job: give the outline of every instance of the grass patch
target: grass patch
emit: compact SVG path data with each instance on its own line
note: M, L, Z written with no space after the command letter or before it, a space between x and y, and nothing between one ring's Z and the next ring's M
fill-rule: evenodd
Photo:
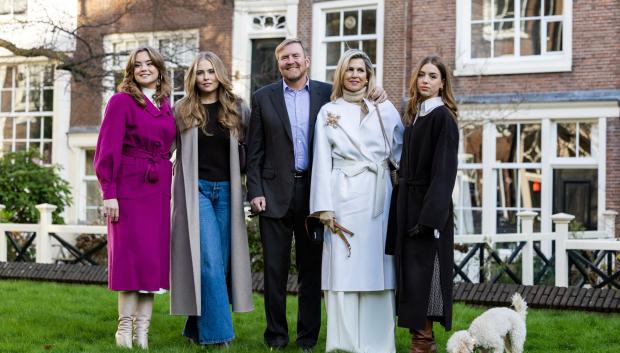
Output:
M0 352L129 352L115 347L113 335L116 328L116 294L100 286L74 285L21 281L0 281ZM612 353L620 352L620 342L618 334L620 330L620 315L530 309L527 322L528 334L525 351L529 353L535 352ZM186 318L168 315L169 300L168 295L156 296L150 339L150 352L224 352L229 353L266 352L262 337L265 324L262 297L257 294L253 297L256 308L252 313L234 315L236 339L229 349L204 348L189 344L180 334ZM486 308L456 304L454 330L466 328L470 322ZM290 326L292 344L283 352L299 352L294 343L295 331L296 297L289 297L287 314ZM405 329L397 329L397 349L399 353L408 352L409 334ZM450 335L437 326L436 333L441 352L445 352L445 342ZM323 314L323 325L316 353L325 351L325 318Z

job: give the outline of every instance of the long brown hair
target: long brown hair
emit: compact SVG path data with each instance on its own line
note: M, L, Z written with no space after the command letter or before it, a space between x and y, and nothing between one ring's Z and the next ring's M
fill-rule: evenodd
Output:
M195 126L200 127L207 135L206 126L209 118L206 113L201 102L201 94L196 84L196 75L198 64L201 60L205 60L211 63L215 72L216 78L219 82L218 92L218 100L221 106L217 120L221 125L227 128L239 139L243 138L243 125L238 108L237 103L239 98L234 94L232 84L225 66L220 58L214 52L206 51L198 54L185 74L184 87L186 95L176 105L175 110L175 114L180 130L183 131Z
M438 68L443 82L443 87L439 92L442 99L447 108L452 112L454 118L456 119L458 115L458 110L454 96L452 86L452 78L441 58L437 56L426 56L418 65L412 74L410 79L408 91L408 100L407 107L405 111L404 118L406 125L411 125L415 119L421 103L426 99L421 96L417 88L417 82L418 76L423 66L430 63Z
M332 88L331 100L334 101L343 96L344 81L344 77L349 65L350 61L354 59L362 59L365 65L368 83L366 89L366 97L375 87L375 72L372 66L372 62L367 54L361 50L357 49L349 49L341 56L337 65L334 77L333 90Z
M119 92L124 92L128 93L137 101L140 106L145 107L146 103L144 96L135 78L134 74L136 58L137 54L141 52L146 52L149 56L153 64L159 72L158 82L156 88L156 92L154 96L154 100L158 105L162 104L163 99L169 97L171 90L170 79L166 69L164 58L162 56L158 51L148 46L144 46L133 50L130 55L125 68L123 80L122 81L117 88Z

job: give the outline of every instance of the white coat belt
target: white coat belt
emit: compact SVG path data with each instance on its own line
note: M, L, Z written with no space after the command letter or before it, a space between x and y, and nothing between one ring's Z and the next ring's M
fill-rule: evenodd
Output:
M375 174L375 186L373 212L373 217L376 217L380 215L384 212L384 207L386 190L385 183L385 175L388 168L387 162L386 160L379 162L361 161L342 159L333 159L333 169L341 170L346 176L350 177L355 176L364 172L370 172Z

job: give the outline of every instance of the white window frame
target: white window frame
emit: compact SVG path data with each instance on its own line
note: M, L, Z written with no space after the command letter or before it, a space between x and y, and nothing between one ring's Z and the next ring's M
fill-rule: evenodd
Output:
M325 72L327 67L326 62L325 21L325 12L330 12L336 10L342 10L372 8L376 7L376 34L368 37L368 39L376 39L376 59L375 66L376 82L378 86L383 86L383 61L384 39L384 0L343 0L339 1L320 2L313 5L312 29L313 27L312 57L312 77L316 80L325 81L326 77ZM363 38L366 35L361 35L357 37Z
M189 66L199 50L199 46L200 34L198 29L191 29L189 30L170 31L148 32L124 33L109 34L105 36L103 41L104 45L104 49L106 53L112 53L114 50L114 45L133 41L150 46L154 48L159 48L159 40L174 39L180 38L189 39L195 39L194 47L195 51L195 55L188 55L182 63L184 65ZM167 63L168 72L170 76L172 88L170 104L174 104L174 95L184 95L184 90L174 91L174 71L180 67L175 63ZM113 94L114 90L109 88L114 86L114 77L108 75L103 80L103 85L106 89L104 93L103 103L105 104ZM104 63L104 68L106 72L111 72L115 70L124 70L125 62L114 65L112 58L108 58ZM104 110L102 108L102 117Z
M482 144L482 194L482 234L496 234L497 195L496 180L498 167L509 168L514 163L497 164L496 159L496 131L495 124L526 123L541 123L541 162L533 164L519 164L519 168L541 169L541 185L540 226L542 232L552 232L551 218L553 205L553 170L570 168L587 169L597 169L598 177L597 211L598 217L598 230L605 229L603 214L606 208L606 123L608 118L616 119L620 114L620 110L615 102L568 102L564 103L539 103L523 104L514 108L513 112L507 113L507 105L461 105L459 121L463 122L478 120L480 116L484 116ZM598 126L596 139L598 139L596 156L591 157L556 158L556 123L571 121L588 122L596 122ZM478 169L481 164L466 164L461 160L458 167L459 171L465 169ZM459 196L460 190L455 190L454 196ZM460 205L455 204L455 208L461 209ZM491 118L495 116L502 118Z
M516 40L515 55L495 58L471 58L471 0L456 1L456 29L455 76L469 76L507 74L539 73L548 72L562 72L571 71L572 67L572 0L564 0L563 10L562 21L563 38L562 36L563 52L546 53L545 47L541 47L541 55L519 56L519 40ZM520 32L520 12L515 10L515 31ZM515 9L520 9L521 0L515 0ZM542 26L546 22L541 22L541 32L546 35L546 26Z
M87 183L92 181L98 182L96 175L86 175L86 155L87 151L93 151L95 150L94 146L89 148L80 148L81 156L79 165L80 169L79 204L79 223L88 223L88 210L93 209L99 209L104 205L102 204L97 207L89 206L87 202L88 196L87 187Z
M30 93L32 89L30 86L30 69L25 70L26 74L24 78L25 84L22 88L26 99L23 113L15 110L17 97L16 80L15 73L13 76L10 88L0 88L0 104L2 104L2 92L11 91L11 110L7 112L0 112L0 119L13 118L12 136L3 137L3 131L0 132L0 156L6 152L16 152L16 143L26 143L25 150L29 150L31 143L39 143L40 152L43 153L43 143L51 144L50 155L50 162L54 164L54 150L55 112L57 103L55 96L57 88L56 85L56 77L57 73L51 62L43 62L31 60L23 62L13 61L0 62L0 66L23 66L27 67L38 66L51 66L54 71L54 79L51 85L45 86L43 79L43 71L40 73L41 77L41 84L39 88L41 95L39 98L42 105L44 90L51 90L53 95L52 110L33 111L29 111L30 101ZM31 118L41 117L40 124L40 134L38 138L34 138L30 137L30 123L26 122L26 129L25 138L16 138L16 119ZM44 137L44 120L46 121L51 119L51 130L52 136L48 137ZM3 151L3 145L7 142L11 142L11 151Z

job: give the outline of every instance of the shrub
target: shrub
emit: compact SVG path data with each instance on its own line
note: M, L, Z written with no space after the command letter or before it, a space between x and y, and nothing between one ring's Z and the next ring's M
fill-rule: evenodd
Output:
M56 165L48 166L42 165L39 151L34 150L6 153L0 160L0 203L6 206L4 217L6 221L18 223L37 223L40 215L35 205L47 203L57 206L53 214L53 222L59 224L64 223L61 215L65 208L71 204L71 194L69 184L58 173L60 167Z

